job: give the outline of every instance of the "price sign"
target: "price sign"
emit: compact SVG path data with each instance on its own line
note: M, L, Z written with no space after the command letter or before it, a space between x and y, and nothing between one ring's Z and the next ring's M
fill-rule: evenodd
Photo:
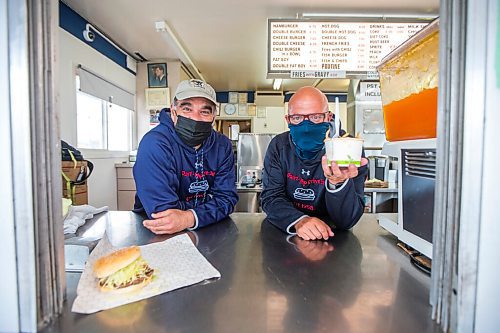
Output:
M376 67L386 55L428 24L428 21L414 22L347 22L325 21L312 21L293 19L268 19L268 74L288 74L293 78L313 78L324 78L358 76L366 76L375 77Z

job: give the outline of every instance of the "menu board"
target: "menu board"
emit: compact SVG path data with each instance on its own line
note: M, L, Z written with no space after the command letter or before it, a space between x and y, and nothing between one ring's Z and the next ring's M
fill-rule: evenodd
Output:
M286 74L293 78L338 78L354 76L371 77L377 77L376 67L386 55L428 24L430 21L406 22L363 22L313 21L294 19L268 19L268 74Z

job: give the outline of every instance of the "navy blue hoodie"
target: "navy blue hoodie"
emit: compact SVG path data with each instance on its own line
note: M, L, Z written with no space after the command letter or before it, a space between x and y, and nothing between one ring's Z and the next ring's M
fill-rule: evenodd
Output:
M134 212L145 212L151 219L151 214L169 209L192 210L196 220L194 228L201 227L220 221L231 214L238 199L235 183L235 170L234 155L231 142L227 137L213 130L201 147L197 150L185 144L176 133L169 113L162 111L160 115L160 124L145 134L139 145L136 161L133 170L137 191Z
M269 146L264 160L263 191L261 197L262 206L270 222L282 230L294 235L296 230L293 226L305 216L313 216L319 218L332 227L340 229L348 229L354 226L364 212L364 183L368 170L366 165L359 168L358 176L348 180L341 186L333 190L326 188L326 181L321 163L321 158L325 153L324 149L316 158L309 160L302 160L298 156L288 131L273 138Z

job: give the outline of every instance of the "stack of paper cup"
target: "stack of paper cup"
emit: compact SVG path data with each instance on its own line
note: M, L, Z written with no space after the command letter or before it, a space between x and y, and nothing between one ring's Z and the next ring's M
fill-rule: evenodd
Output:
M361 159L363 143L363 139L357 138L334 138L325 140L325 144L326 154L328 160L328 164L331 164L332 161L336 163L339 167L346 167L353 164L359 167L361 163Z

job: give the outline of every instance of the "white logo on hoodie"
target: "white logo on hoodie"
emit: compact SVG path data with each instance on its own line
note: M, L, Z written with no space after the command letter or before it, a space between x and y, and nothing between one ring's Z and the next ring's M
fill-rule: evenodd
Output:
M192 193L205 192L209 189L209 185L207 180L201 180L203 181L199 181L190 183L190 185L188 189L189 193Z
M300 188L296 188L293 194L294 198L299 200L308 201L314 201L315 197L315 194L313 190L311 189Z

